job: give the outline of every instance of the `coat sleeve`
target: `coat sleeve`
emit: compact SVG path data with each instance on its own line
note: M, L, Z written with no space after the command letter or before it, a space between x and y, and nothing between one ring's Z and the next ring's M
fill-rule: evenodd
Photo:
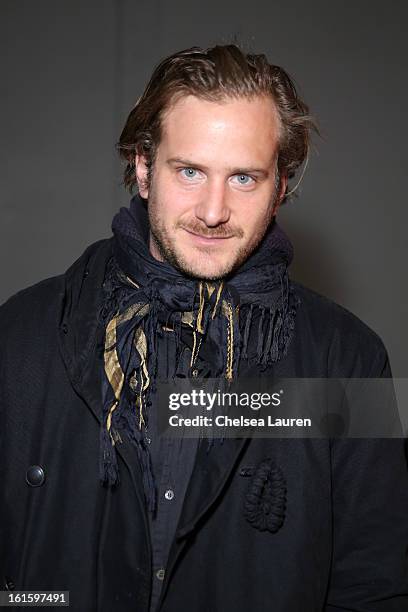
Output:
M325 612L408 612L408 492L407 441L401 438L343 439L333 440L331 446L332 470L333 550L331 573L326 602ZM369 376L377 378L391 376L390 366L385 349L382 344L377 348Z

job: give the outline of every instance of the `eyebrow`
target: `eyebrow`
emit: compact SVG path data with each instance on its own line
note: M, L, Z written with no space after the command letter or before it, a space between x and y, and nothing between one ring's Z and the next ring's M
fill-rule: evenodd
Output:
M227 171L231 174L256 174L261 177L266 178L269 176L269 172L265 169L253 167L230 167ZM168 165L174 165L179 164L183 166L188 167L199 169L206 171L209 169L205 166L192 161L185 158L176 157L165 160Z

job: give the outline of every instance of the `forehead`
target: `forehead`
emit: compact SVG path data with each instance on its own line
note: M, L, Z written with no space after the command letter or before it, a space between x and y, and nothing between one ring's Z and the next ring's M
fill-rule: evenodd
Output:
M281 124L273 99L268 96L257 96L250 98L227 98L222 101L208 101L189 94L180 98L169 107L162 119L162 133L158 153L167 157L182 156L205 164L246 165L256 163L266 165L272 163L276 156L281 129Z

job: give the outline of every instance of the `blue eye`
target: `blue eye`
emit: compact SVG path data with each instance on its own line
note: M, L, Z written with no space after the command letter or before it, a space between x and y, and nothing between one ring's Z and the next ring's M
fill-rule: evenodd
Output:
M181 171L181 172L184 177L189 179L196 178L197 174L197 170L196 170L193 168L183 168Z
M235 175L236 181L237 179L238 184L245 186L250 184L255 181L254 180L254 179L248 175L244 174L237 174L239 175Z

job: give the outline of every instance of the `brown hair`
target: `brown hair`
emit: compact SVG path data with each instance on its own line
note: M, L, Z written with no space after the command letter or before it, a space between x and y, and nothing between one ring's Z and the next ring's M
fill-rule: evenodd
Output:
M148 180L150 180L156 151L161 139L161 124L164 113L178 98L184 95L193 95L206 100L215 101L243 97L249 98L259 95L269 95L275 103L281 124L278 160L278 175L285 173L289 179L293 177L296 171L307 158L310 145L311 131L319 132L314 119L310 116L308 107L299 97L292 79L281 67L270 64L264 54L246 54L235 44L221 46L217 45L206 50L196 47L178 52L161 61L154 71L143 93L130 113L120 137L118 148L120 155L126 162L124 174L124 182L131 192L137 184L135 169L135 157L137 153L145 156L148 168Z

